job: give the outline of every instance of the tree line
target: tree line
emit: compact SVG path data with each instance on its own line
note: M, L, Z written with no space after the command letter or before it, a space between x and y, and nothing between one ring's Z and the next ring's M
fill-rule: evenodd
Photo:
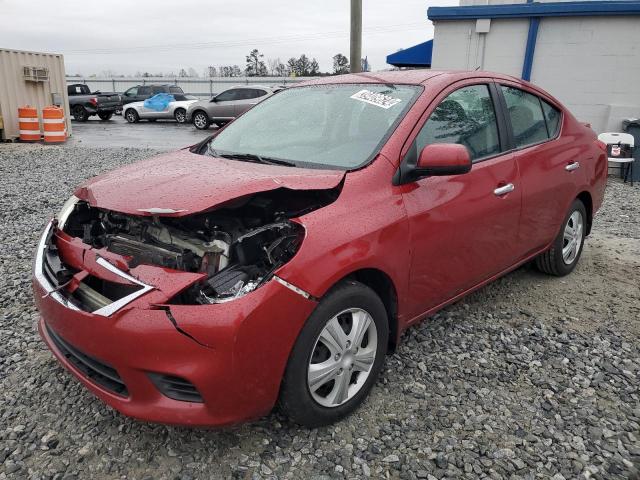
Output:
M349 73L350 69L349 59L340 52L333 56L332 72L321 72L318 61L303 54L298 57L292 57L284 62L279 58L265 59L264 55L257 49L253 49L245 58L244 69L237 65L208 66L203 73L204 78L221 77L241 77L245 76L256 77L286 77L290 76L301 77L344 74ZM181 67L176 76L175 72L162 73L136 72L136 77L148 78L153 77L161 77L200 78L200 75L193 67L186 69ZM103 70L100 75L105 78L124 78L124 75L119 75L110 70ZM97 76L93 74L89 78Z
M207 77L222 77L255 76L260 77L275 76L279 77L292 76L301 77L348 73L350 68L348 58L340 53L333 56L333 71L329 73L320 71L320 67L316 58L311 58L304 54L299 57L291 57L285 63L279 58L269 59L265 59L263 54L257 49L253 49L245 58L245 66L242 70L239 65L211 66L207 67ZM186 72L182 72L187 76Z

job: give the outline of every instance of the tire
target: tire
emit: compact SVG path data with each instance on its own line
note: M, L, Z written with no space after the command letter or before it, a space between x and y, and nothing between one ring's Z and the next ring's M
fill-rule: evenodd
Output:
M97 114L102 121L107 121L111 119L113 115L113 112L102 112Z
M193 114L193 123L196 128L200 130L205 130L209 128L211 122L207 114L203 111L198 111Z
M133 109L129 108L131 109L127 109L124 113L125 119L126 119L128 123L137 123L139 120L139 116L137 112Z
M580 258L584 244L586 234L587 218L585 206L580 200L575 199L563 221L561 229L550 248L536 258L536 267L541 271L547 274L557 276L565 276L572 272ZM569 246L573 243L573 249Z
M75 120L81 122L85 122L89 119L89 114L84 107L80 105L76 105L72 110L72 114Z
M182 124L186 123L186 110L182 108L177 108L174 113L174 117L177 123Z
M347 416L363 402L378 377L386 355L389 332L387 314L383 303L373 290L359 282L347 281L330 291L320 302L303 327L292 350L283 379L279 400L280 409L294 422L309 427L316 427L330 424ZM361 325L368 325L358 341L352 325L358 318ZM325 375L317 375L315 380L309 377L312 365L316 365L315 371L319 374L317 364L329 362L322 370ZM343 335L334 335L339 328Z

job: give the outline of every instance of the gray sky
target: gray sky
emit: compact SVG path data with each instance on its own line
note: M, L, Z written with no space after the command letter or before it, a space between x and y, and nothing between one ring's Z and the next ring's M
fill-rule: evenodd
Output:
M60 53L65 54L66 73L86 75L108 71L126 74L141 72L175 72L192 67L201 75L207 66L237 64L244 69L246 55L253 48L257 48L268 58L280 58L284 64L288 58L304 53L317 59L323 71L332 69L332 56L339 52L349 56L349 0L261 0L209 1L187 0L174 1L156 0L65 0L60 2L49 0L0 0L0 47ZM458 0L363 0L363 55L367 55L374 70L389 68L385 61L386 55L432 38L433 28L425 13L430 5L458 5Z

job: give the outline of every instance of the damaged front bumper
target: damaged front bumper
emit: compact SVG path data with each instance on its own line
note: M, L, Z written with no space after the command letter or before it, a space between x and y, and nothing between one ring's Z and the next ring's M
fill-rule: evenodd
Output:
M46 267L47 247L53 236L51 223L45 231L36 254L33 285L36 303L41 315L39 326L40 334L59 361L99 398L126 415L145 420L170 424L219 426L256 418L269 412L276 401L288 356L303 324L316 305L314 300L274 277L259 288L238 299L220 304L202 305L171 305L167 302L178 292L195 282L199 275L141 264L127 272L116 266L117 258L107 259L77 243L60 241L57 246L63 262L85 267L63 286L56 285ZM124 296L93 311L87 311L67 292L79 283L91 284L89 276L98 280L134 285Z

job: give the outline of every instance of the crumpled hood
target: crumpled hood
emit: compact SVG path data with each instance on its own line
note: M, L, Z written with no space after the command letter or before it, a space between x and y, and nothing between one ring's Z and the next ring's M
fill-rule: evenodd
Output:
M177 152L173 152L135 163L101 175L86 182L75 192L76 196L99 208L137 215L150 215L154 213L167 216L184 216L208 210L241 196L283 188L295 190L315 190L335 188L345 176L345 171L308 169L280 166L266 165L194 154L186 149Z

